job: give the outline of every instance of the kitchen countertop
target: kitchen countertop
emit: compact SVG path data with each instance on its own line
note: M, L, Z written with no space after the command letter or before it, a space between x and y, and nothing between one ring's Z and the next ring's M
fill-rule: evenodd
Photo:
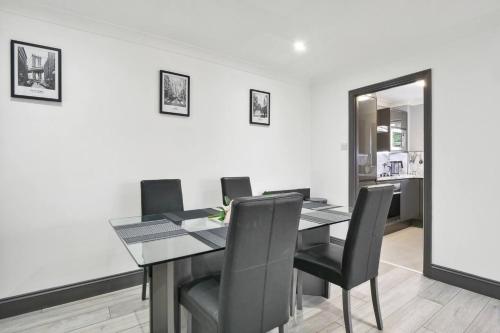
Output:
M397 175L381 177L377 177L377 181L388 181L392 180L411 179L423 179L423 177L421 176L413 175L403 174L401 175Z

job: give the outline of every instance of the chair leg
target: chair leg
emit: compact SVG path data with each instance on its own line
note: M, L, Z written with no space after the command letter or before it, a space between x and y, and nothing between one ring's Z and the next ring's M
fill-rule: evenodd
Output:
M145 300L146 298L146 292L148 277L148 272L147 267L144 267L143 274L142 294L142 300Z
M285 328L283 327L286 325L280 325L279 328L279 333L284 333L285 332Z
M292 284L290 296L290 316L294 317L293 316L295 315L296 304L297 294L297 274L298 270L297 269L293 269L292 282Z
M378 288L377 277L375 277L370 280L371 292L371 296L375 315L377 324L377 328L380 330L383 330L383 325L380 307L379 297L378 292Z
M303 290L303 272L299 270L297 270L297 308L298 310L302 310L303 308L302 302Z
M192 325L192 319L193 321L192 315L188 310L184 308L184 312L186 315L186 331L187 333L191 333L193 332Z
M350 295L350 291L348 290L342 289L343 305L343 312L345 327L346 333L352 333L352 323L351 316Z

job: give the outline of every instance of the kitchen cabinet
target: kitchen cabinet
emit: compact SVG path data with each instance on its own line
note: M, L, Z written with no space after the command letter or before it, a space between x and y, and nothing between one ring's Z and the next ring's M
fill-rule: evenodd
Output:
M419 220L423 220L423 198L424 194L423 189L423 183L424 183L423 179L418 179L419 187L419 213L418 218Z
M377 110L377 152L400 151L407 151L407 135L408 115L406 111L396 109L385 108Z
M406 111L397 109L391 109L390 112L390 118L391 126L394 127L403 129L407 129L408 119L408 114Z
M400 204L400 215L398 219L391 222L400 222L404 221L422 219L422 183L423 183L422 179L412 178L407 179L377 181L377 184L392 184L394 185L399 184L399 188L400 196L399 200Z
M402 221L415 219L419 219L420 211L420 188L419 179L408 179L401 182L401 219Z
M391 109L387 108L377 110L377 151L380 152L390 151L390 110Z

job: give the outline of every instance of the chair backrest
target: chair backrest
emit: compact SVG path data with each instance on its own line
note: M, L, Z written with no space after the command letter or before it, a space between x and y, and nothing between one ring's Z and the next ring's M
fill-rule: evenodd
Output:
M367 281L372 278L377 276L379 264L381 248L384 230L393 193L393 185L378 185L361 188L354 208L345 243L342 261L342 272L347 290Z
M223 204L226 204L225 199L226 195L230 200L241 197L248 197L253 195L251 187L250 178L248 177L221 177L222 196L222 200Z
M140 182L141 190L141 201L142 215L146 215L155 214L178 211L184 211L181 182L180 179L161 179L159 180L144 180Z
M221 275L221 286L219 298L219 332L266 332L277 326L285 324L289 318L289 299L291 287L293 264L300 216L302 204L302 197L299 193L241 198L235 199L232 204L231 217L227 238L224 263Z
M266 191L263 193L264 195L277 194L286 193L290 193L294 192L299 193L303 195L304 200L309 200L310 198L310 188L302 188L298 189L280 190L270 191Z

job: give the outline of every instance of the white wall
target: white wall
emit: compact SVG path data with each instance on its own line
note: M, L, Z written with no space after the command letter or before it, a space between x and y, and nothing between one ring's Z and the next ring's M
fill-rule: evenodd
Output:
M348 141L348 91L360 87L429 68L433 69L433 168L432 172L433 178L433 263L500 281L500 266L495 258L500 252L500 226L498 214L500 180L497 167L500 163L498 131L500 116L497 99L500 88L500 28L474 36L465 36L461 39L421 53L411 58L369 70L351 68L351 74L314 85L311 93L312 107L312 186L319 196L325 196L335 202L348 202L348 152L340 149L340 144ZM485 155L490 159L487 164L483 164Z
M129 42L49 24L0 11L0 74L0 289L0 298L132 270L137 268L109 225L108 218L140 214L139 180L144 179L167 178L182 178L185 208L209 207L220 204L220 176L250 175L255 194L270 189L310 186L310 109L308 87L266 78L213 63ZM9 39L13 39L61 48L63 71L63 102L59 104L10 98L10 70ZM187 118L158 114L159 69L174 71L191 75L191 116ZM250 87L271 92L271 127L249 125L248 105Z

